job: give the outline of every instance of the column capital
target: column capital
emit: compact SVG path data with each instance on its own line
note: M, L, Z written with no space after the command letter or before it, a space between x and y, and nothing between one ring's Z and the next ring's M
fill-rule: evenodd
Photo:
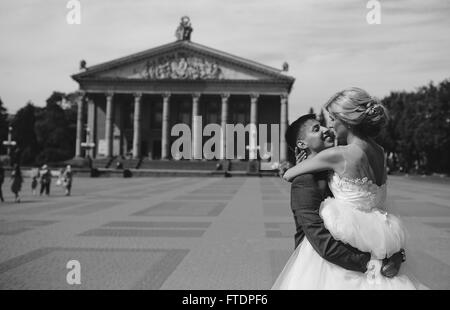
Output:
M170 92L164 92L162 95L162 96L164 100L168 100L170 98L171 94Z
M230 95L230 93L221 93L220 95L222 100L227 100L228 102Z
M106 93L105 91L105 96L108 98L112 98L114 96L114 92L112 91L107 91Z
M85 100L88 102L94 101L93 95L92 93L88 94L87 92L84 96Z
M199 92L196 92L192 93L192 96L193 100L198 100L201 96L202 94Z
M280 95L280 99L283 100L287 100L289 96L289 94L287 93L281 93Z
M140 92L136 92L134 94L133 92L133 96L136 98L134 99L140 99L142 97L142 93Z
M83 90L77 90L76 93L78 97L82 97L86 96L86 94L87 92Z
M250 99L253 101L257 101L260 95L257 93L251 93L250 95Z

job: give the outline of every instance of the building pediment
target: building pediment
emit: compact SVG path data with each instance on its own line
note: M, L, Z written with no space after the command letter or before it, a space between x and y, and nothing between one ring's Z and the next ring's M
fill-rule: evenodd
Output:
M281 70L264 65L188 41L177 41L166 45L125 57L90 67L84 71L72 76L76 81L93 79L100 80L118 79L123 80L199 80L230 81L234 80L263 81L282 81L292 84L295 79L287 75Z

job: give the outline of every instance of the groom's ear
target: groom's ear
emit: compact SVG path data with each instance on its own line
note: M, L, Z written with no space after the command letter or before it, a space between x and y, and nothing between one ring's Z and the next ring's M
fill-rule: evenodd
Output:
M300 139L298 139L297 142L296 146L301 149L304 150L308 148L308 145L305 143L306 142Z

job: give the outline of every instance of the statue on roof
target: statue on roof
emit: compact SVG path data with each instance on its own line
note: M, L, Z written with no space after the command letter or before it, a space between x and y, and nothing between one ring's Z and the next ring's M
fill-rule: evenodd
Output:
M87 70L87 63L84 59L80 61L80 70Z
M175 35L178 41L185 40L190 41L191 34L193 30L192 26L191 25L190 18L187 16L183 16L177 29Z

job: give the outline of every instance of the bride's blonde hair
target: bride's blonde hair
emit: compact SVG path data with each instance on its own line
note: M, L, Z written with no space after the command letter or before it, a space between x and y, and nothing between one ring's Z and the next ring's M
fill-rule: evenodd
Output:
M341 91L332 96L324 106L327 111L336 119L351 127L353 131L371 137L378 135L378 134L386 123L388 117L386 109L377 98L370 96L364 89L353 87Z

